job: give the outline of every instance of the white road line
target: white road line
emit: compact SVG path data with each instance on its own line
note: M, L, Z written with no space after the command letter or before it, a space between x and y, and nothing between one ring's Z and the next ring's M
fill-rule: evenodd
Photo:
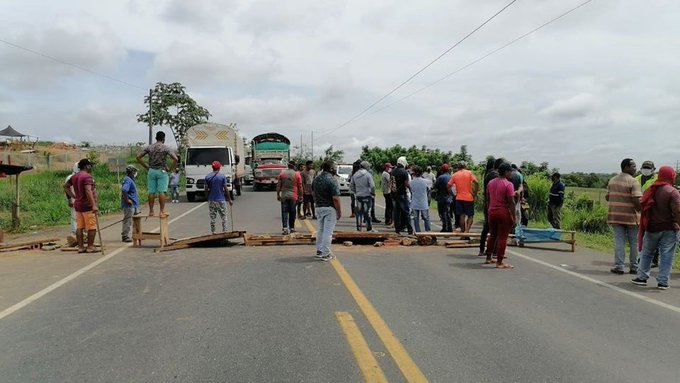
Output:
M573 271L567 270L549 263L517 252L512 250L507 250L507 252L516 256L539 264L557 271L570 275L595 284L604 287L611 289L615 291L641 300L675 312L680 314L680 307L675 306L643 295L638 293L632 292L627 290L610 284L587 276Z
M109 254L91 263L36 293L0 312L0 320L36 301L53 291L69 282L118 254L119 254L132 246L130 242L118 248ZM198 209L207 203L205 201L197 206L176 217L169 222L169 225ZM161 228L157 228L152 231L157 231Z
M680 307L675 306L641 294L633 292L590 277L573 271L567 270L563 268L535 258L519 253L516 251L508 249L507 252L519 257L536 263L552 269L578 278L600 286L608 288L625 295L650 303L677 313L680 313ZM434 226L441 227L440 225L434 223L430 223ZM385 207L376 203L376 205L384 209Z

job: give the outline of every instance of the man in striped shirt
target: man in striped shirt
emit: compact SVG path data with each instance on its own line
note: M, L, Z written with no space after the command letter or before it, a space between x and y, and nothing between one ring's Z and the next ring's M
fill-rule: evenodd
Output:
M636 164L632 159L626 158L621 163L621 173L611 179L608 184L606 198L609 204L608 221L614 231L615 255L614 264L610 271L616 274L624 274L625 250L625 245L627 241L630 248L629 259L630 263L629 274L637 274L637 261L638 255L637 234L641 208L640 199L642 195L640 183L633 177L636 172Z

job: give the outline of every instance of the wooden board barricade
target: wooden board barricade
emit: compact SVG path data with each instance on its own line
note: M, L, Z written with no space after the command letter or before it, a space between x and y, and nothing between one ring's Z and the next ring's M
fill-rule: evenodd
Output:
M184 249L192 247L209 246L221 246L225 244L224 242L230 239L245 238L246 232L244 231L233 231L229 232L223 232L179 239L165 246L161 246L153 251L157 253L164 251Z
M49 238L47 239L41 239L29 241L18 243L7 243L1 246L0 247L0 252L14 251L19 250L30 250L41 249L44 245L49 244L54 244L60 240L57 238Z

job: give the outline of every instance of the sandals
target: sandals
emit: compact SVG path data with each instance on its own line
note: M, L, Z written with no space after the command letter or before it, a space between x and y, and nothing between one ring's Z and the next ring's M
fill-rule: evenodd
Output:
M88 253L100 253L98 252L100 251L95 248L88 248L83 252Z
M512 269L515 267L509 264L497 264L496 267L498 269Z
M494 260L485 260L484 264L494 264L497 262Z

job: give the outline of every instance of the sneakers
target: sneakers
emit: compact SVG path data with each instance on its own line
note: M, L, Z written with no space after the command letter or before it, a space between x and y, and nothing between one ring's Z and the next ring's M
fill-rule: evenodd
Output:
M319 251L317 251L315 256L314 257L315 259L324 261L328 261L332 259L333 259L333 255L331 254L330 253L325 255L323 254Z
M624 271L622 269L612 268L611 267L610 272L615 274L622 275L624 274Z
M282 235L286 235L290 234L290 233L289 229L283 229L282 231Z
M629 270L629 274L633 275L637 275L638 271L638 270L636 267L635 269L631 269Z
M669 285L667 283L663 283L659 282L657 285L657 289L661 290L665 290L669 289Z
M647 286L647 280L646 280L639 278L634 278L636 279L632 279L632 283L636 285L643 286Z
M122 242L126 243L130 243L134 241L130 238L124 238L123 237Z
M383 221L380 221L380 220L376 218L372 218L372 223L380 223Z

